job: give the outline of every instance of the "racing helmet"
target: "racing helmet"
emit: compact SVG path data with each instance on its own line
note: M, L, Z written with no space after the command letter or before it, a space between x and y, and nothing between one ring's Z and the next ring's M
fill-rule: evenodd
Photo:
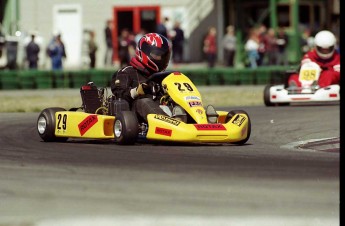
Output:
M316 52L319 57L323 59L327 59L331 58L335 50L336 39L333 33L329 31L325 30L318 32L315 36L314 42L315 44Z
M141 37L137 44L136 51L136 59L143 64L144 67L152 73L164 71L167 67L170 59L171 51L171 46L167 38L160 34L156 33L149 33Z

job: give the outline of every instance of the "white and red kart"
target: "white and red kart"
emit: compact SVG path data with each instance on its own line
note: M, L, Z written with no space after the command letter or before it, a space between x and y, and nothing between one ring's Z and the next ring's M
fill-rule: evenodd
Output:
M292 86L288 87L284 84L278 85L267 85L264 90L264 102L266 106L277 106L288 105L292 103L322 103L340 102L340 85L332 85L325 87L320 88L318 85L318 80L320 75L321 69L315 62L309 62L302 65L299 72L299 80L303 87Z

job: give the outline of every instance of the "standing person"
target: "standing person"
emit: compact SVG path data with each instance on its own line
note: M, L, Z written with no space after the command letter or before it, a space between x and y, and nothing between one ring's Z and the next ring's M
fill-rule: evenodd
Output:
M89 33L90 37L88 44L88 48L90 61L90 68L95 68L96 62L96 54L98 47L95 41L95 33L94 31L90 31Z
M314 40L315 48L305 54L302 59L301 64L302 65L309 62L314 62L318 64L322 70L317 84L321 87L325 87L334 84L340 84L340 55L335 49L336 43L336 39L333 33L327 30L324 30L317 33ZM294 74L289 77L288 82L289 86L294 86L301 87L301 83L299 80L299 74Z
M223 43L224 53L224 61L226 66L232 67L234 66L234 62L236 50L236 38L235 33L234 26L230 25L227 28L227 32L223 39Z
M4 48L5 46L5 42L6 42L5 38L5 34L3 34L2 29L2 25L0 22L0 58L2 57Z
M179 63L183 62L183 53L184 35L184 31L181 29L179 21L176 21L173 30L172 35L172 39L173 57L173 62L175 63Z
M62 59L67 57L66 56L65 48L64 44L61 39L61 34L57 34L59 35L54 36L51 42L48 46L47 52L49 57L51 58L52 64L52 69L55 70L62 70L63 68Z
M259 44L259 40L255 30L253 29L252 29L249 34L248 40L246 41L245 46L245 51L247 52L248 58L250 64L250 68L257 68L258 65L257 62L259 58L259 52L258 54Z
M130 58L129 49L130 41L129 36L129 32L127 28L126 28L121 31L121 34L119 38L119 50L120 67L123 67L129 65Z
M210 68L212 68L215 66L217 49L216 36L216 28L214 27L210 27L206 36L204 40L204 43L203 50L206 55L207 60L209 69Z
M111 20L107 20L106 24L106 28L104 30L106 46L105 60L104 61L105 66L110 66L112 65L113 57L113 48L112 31L112 22Z
M134 33L132 32L130 32L128 39L128 48L129 56L129 60L133 57L135 57L136 44L135 37Z
M274 29L273 28L269 28L267 33L266 40L266 51L268 63L268 65L276 65L277 63L278 53L278 49L277 40Z
M166 115L164 111L159 106L159 97L155 101L153 98L153 93L152 88L147 82L150 75L154 73L164 71L167 67L170 59L171 51L171 47L167 38L157 33L150 33L144 35L137 44L136 51L136 56L131 59L129 66L122 68L112 75L111 89L116 97L126 100L129 104L132 111L136 112L138 116L147 122L147 115L152 113Z
M286 48L288 44L288 36L284 30L283 26L278 29L277 37L278 53L277 64L279 65L283 65L287 66L288 64L288 57L287 55Z
M258 66L260 66L264 64L265 57L266 55L267 37L267 28L263 23L258 29L259 36L258 34L259 42L259 47L258 51L259 55L259 58L257 62Z
M169 18L168 17L164 17L161 22L162 23L159 23L156 27L156 33L163 35L164 37L168 38L168 31L167 24L169 20Z
M313 49L314 43L314 38L311 34L311 30L308 28L306 28L303 32L301 38L302 53L305 54Z
M135 46L144 35L146 33L145 29L141 28L139 32L136 34L134 38L135 44Z
M36 69L38 68L38 64L40 48L38 44L35 41L35 35L33 34L31 34L31 40L26 47L26 58L29 64L29 68L32 69Z

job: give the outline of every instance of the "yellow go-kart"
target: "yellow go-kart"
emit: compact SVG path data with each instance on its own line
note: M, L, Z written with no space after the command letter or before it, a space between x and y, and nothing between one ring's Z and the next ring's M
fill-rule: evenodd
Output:
M86 85L81 87L82 106L78 108L73 108L67 111L62 108L49 108L45 109L39 114L37 122L38 135L45 141L65 141L69 138L108 139L113 139L119 144L133 144L140 140L179 142L231 143L241 145L247 142L251 133L251 122L248 114L244 110L222 111L215 111L211 105L204 108L201 95L198 90L189 78L180 72L160 72L150 76L148 82L153 84L154 90L153 98L159 98L160 106L167 115L151 114L147 115L147 122L137 117L136 113L130 109L127 102L113 95L106 97L106 88L99 89L91 82Z

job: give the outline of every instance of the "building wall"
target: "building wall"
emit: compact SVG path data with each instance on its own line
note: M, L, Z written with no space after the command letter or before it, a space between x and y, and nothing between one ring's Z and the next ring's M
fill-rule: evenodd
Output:
M195 21L195 19L189 16L190 12L195 9L189 7L192 5L202 5L207 7L200 8L195 17L199 17L203 13L212 11L213 4L212 6L213 0L179 0L169 1L153 0L149 1L143 0L135 0L131 1L125 0L100 0L72 0L20 0L19 13L19 27L23 34L28 34L32 31L36 31L41 36L44 41L42 46L46 46L52 37L54 31L53 24L53 9L55 5L64 4L80 4L82 9L82 19L83 29L90 29L95 31L96 35L96 41L98 45L97 58L97 62L96 67L102 67L103 65L105 49L105 43L104 30L106 21L113 18L113 7L118 6L139 6L156 5L161 6L161 16L172 16L174 12L182 12L185 14L181 16L182 24L182 29L184 29L187 37L197 37L194 30L198 27L199 21L197 23L195 27L191 28L191 21ZM46 67L49 67L49 62L47 59ZM194 40L189 40L188 43L194 43ZM73 43L64 43L67 45L73 45ZM182 8L186 8L187 9L184 13ZM199 18L202 20L208 15L203 15L204 18Z

